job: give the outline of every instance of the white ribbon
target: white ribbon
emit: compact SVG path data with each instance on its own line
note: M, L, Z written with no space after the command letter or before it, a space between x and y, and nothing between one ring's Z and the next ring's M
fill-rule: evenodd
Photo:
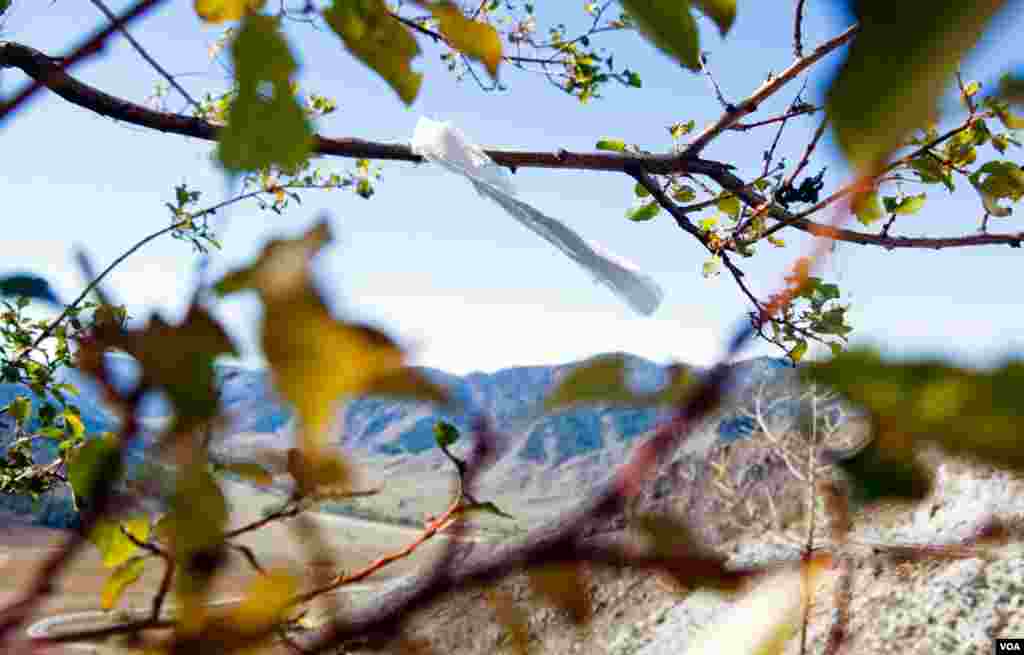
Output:
M552 244L590 273L596 281L607 286L636 312L648 316L657 309L663 297L663 292L657 283L630 262L605 251L598 245L583 238L563 223L540 212L533 207L514 197L515 191L507 172L491 160L480 147L468 140L459 129L446 122L439 122L420 117L410 145L413 152L468 179L480 195L490 198L520 223Z

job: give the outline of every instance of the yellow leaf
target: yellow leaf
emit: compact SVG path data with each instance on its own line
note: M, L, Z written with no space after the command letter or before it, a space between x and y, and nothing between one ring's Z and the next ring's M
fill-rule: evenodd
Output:
M131 539L122 532L122 527L139 541L145 542L149 538L150 524L148 516L139 516L122 522L106 519L101 520L96 523L89 535L89 539L98 549L102 556L104 565L108 568L116 568L128 561L137 553L138 547Z
M382 391L391 395L417 400L435 401L446 396L443 390L420 377L404 365L404 355L395 342L376 328L335 320L311 282L307 263L331 237L327 223L322 221L300 239L271 241L264 249L256 264L227 276L216 288L223 294L251 287L260 293L265 306L262 334L262 346L270 366L277 389L296 409L302 428L301 448L308 459L315 461L325 446L325 433L334 416L337 403L343 399Z
M126 589L139 579L145 567L145 558L135 557L121 564L111 573L104 584L101 594L101 609L108 610L114 608Z
M545 401L544 411L547 412L578 404L594 404L639 407L679 404L688 394L692 383L692 376L680 367L676 367L666 388L658 392L641 393L631 389L627 379L629 371L627 358L619 353L594 357L573 369L551 393Z
M194 7L198 16L205 21L211 23L218 23L238 20L247 15L259 11L265 5L265 0L194 0Z
M227 624L233 629L244 635L258 635L267 633L281 620L284 612L289 606L291 600L297 592L297 582L294 576L283 570L274 570L256 577L246 592L245 599L230 613Z
M421 52L415 39L403 25L392 17L384 0L334 0L332 6L324 12L324 18L352 54L379 74L388 82L406 104L411 104L417 96L423 76L411 70L411 60Z
M302 496L335 494L340 495L351 488L351 483L353 476L350 468L346 462L335 454L321 450L312 456L297 449L288 449L288 471L295 481Z
M830 564L828 556L821 556L799 566L787 568L768 576L744 597L721 619L705 631L704 635L688 653L694 655L717 655L725 653L741 655L781 655L787 642L794 635L802 620L804 605L820 576Z
M483 62L492 78L496 78L499 64L502 58L502 48L500 36L492 26L467 18L459 7L450 2L444 1L430 5L430 10L439 23L439 29L452 47L472 58Z

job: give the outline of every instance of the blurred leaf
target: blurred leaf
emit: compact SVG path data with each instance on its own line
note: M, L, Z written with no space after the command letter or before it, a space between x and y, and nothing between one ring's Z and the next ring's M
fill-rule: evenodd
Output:
M912 440L897 430L885 430L876 425L870 442L852 456L837 459L827 450L822 456L827 460L833 460L836 466L848 476L852 484L852 497L855 502L868 504L883 500L896 500L919 501L930 493L933 483L932 475L919 459L914 449Z
M62 415L65 425L73 437L80 437L85 435L85 426L80 417L77 413L71 411L65 410Z
M261 635L269 633L280 621L291 600L298 590L298 583L294 576L283 570L275 570L256 577L249 587L242 602L231 611L227 623L233 629L244 635Z
M16 422L19 426L24 428L32 414L32 400L28 397L19 395L12 400L6 407L7 412Z
M828 556L820 556L794 567L788 567L767 577L710 626L687 652L691 655L718 655L726 653L740 655L782 655L786 644L796 632L802 621L805 601L830 563Z
M699 36L696 22L691 12L690 3L685 0L622 0L622 5L634 19L640 31L657 47L679 61L692 71L700 71L702 67L700 57Z
M332 495L342 495L352 487L353 474L350 467L340 455L321 451L314 457L309 457L297 449L288 449L288 472L295 480L302 496Z
M841 149L853 167L862 173L873 172L903 141L907 134L925 124L935 111L938 98L949 83L962 58L976 43L992 16L1003 4L1003 0L980 0L974 3L955 0L916 0L912 2L893 3L882 0L859 0L853 4L859 28L843 65L828 91L827 111Z
M731 593L737 591L750 573L726 569L726 557L712 551L694 534L689 525L675 517L664 514L641 514L634 519L638 530L650 540L654 554L661 559L660 568L671 577L673 583L682 589L709 588L720 592Z
M43 278L33 274L14 274L0 277L0 296L18 296L41 300L52 304L59 305L60 301L49 282Z
M251 288L259 292L265 307L262 325L262 347L269 363L277 390L295 407L301 423L301 448L308 459L315 460L326 446L326 431L335 414L337 403L343 399L381 393L405 400L437 401L447 394L404 364L404 355L396 343L376 328L336 320L325 305L310 276L309 262L331 238L328 223L321 221L299 239L269 241L254 264L230 274L215 286L218 292L225 293Z
M97 341L101 348L118 348L133 356L142 367L140 385L165 390L176 417L170 431L177 433L188 432L216 417L219 413L214 366L215 359L222 354L237 355L233 344L220 324L202 307L193 304L180 325L174 326L167 323L159 316L154 317L145 328L134 330L124 330L107 326L95 330Z
M597 356L574 368L547 397L544 406L544 413L579 404L592 404L643 407L667 405L672 406L677 405L688 396L692 386L692 379L689 373L677 367L672 378L666 388L660 391L648 393L639 393L630 388L627 379L629 370L626 356L619 354Z
M564 564L551 564L531 567L526 570L530 585L536 593L556 607L566 612L573 622L578 625L584 624L591 618L592 612L591 600L588 594L588 579L581 563L575 562Z
M127 587L136 582L143 573L145 566L145 559L141 557L134 557L117 566L108 577L101 592L101 609L108 611L114 608L117 604Z
M651 220L660 212L661 208L656 199L629 210L626 215L631 221L640 222Z
M229 109L227 126L221 129L219 136L218 158L227 170L235 172L261 169L273 165L283 168L294 168L305 162L313 147L313 131L304 111L292 91L291 78L296 72L297 64L275 18L262 15L247 16L232 43L231 52L238 87L238 91Z
M179 473L174 494L172 498L167 528L160 529L171 533L175 552L180 561L187 562L198 553L211 550L222 542L223 532L228 516L228 507L221 488L204 466L190 465Z
M529 645L530 637L528 616L521 608L517 606L514 599L507 593L497 588L492 588L486 591L486 599L495 611L497 621L505 630L512 647L517 655L527 655L529 651Z
M99 479L105 474L110 475L116 466L116 458L120 455L116 439L107 437L99 437L85 442L82 446L76 449L67 464L68 472L68 480L72 487L76 500L90 498Z
M438 22L438 28L452 46L469 57L483 62L492 78L497 78L498 67L502 58L502 48L500 35L491 25L466 18L459 6L444 0L428 7Z
M263 486L268 486L273 484L273 476L264 468L258 464L249 462L229 462L218 465L224 470L256 484Z
M122 527L139 541L144 542L148 540L150 529L149 516L140 516L124 521L102 519L97 521L89 535L89 539L101 553L104 566L108 568L116 568L128 561L136 554L139 548L129 537L122 532Z
M417 96L422 80L422 75L411 70L411 62L421 51L415 39L401 23L391 17L384 0L334 0L330 8L323 13L328 24L341 38L349 52L384 78L398 94L405 104L411 104Z
M810 379L832 387L854 404L862 406L874 416L879 448L903 453L909 450L908 442L935 442L954 454L977 457L999 467L1024 470L1024 450L1020 446L1020 435L1024 427L1020 406L1019 390L1024 387L1024 362L1012 360L995 370L973 370L956 367L940 360L899 361L887 362L874 349L861 348L847 351L828 362L809 366L805 371ZM875 457L871 452L865 458Z
M737 11L737 4L736 0L693 0L694 6L714 22L718 27L722 36L725 36L731 28L735 20Z
M249 14L258 12L265 5L265 0L194 0L194 7L197 14L200 18L209 23L218 23L238 20Z
M438 421L433 427L435 440L439 447L446 448L455 443L459 439L460 434L457 428L453 425L445 421Z
M626 149L626 144L624 141L616 139L602 139L597 142L595 147L599 150L622 152Z

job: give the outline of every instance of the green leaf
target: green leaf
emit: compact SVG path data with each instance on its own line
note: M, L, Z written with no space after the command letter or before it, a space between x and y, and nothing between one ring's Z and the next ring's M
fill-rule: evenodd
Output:
M85 427L80 416L75 412L65 409L62 415L65 425L70 432L71 436L76 437L84 436L85 432Z
M238 20L247 15L258 12L265 5L265 0L194 0L194 9L199 17L209 23L218 23Z
M513 516L503 511L492 502L486 501L487 502L472 503L465 505L462 510L463 515L466 516L477 513L489 514L508 519L514 519Z
M645 198L650 196L650 193L646 187L638 182L634 187L634 193L636 197L641 198Z
M148 540L150 531L150 522L148 516L140 516L121 522L116 520L102 519L96 523L89 535L89 539L101 553L104 566L108 568L115 568L121 566L135 555L140 548L122 531L122 527L139 541L144 542Z
M235 172L260 169L273 165L286 169L293 169L305 162L313 148L313 132L305 112L292 91L291 80L297 69L297 64L275 18L261 15L249 15L244 21L230 49L239 90L228 111L228 125L220 131L218 153L219 161L227 170Z
M731 194L724 194L717 200L716 205L718 209L735 219L739 216L742 207L739 198Z
M736 0L692 0L694 6L714 22L718 27L722 36L726 35L735 21L737 11Z
M599 150L622 152L626 149L626 144L624 141L616 139L603 139L598 141L595 147Z
M808 342L805 340L800 340L787 354L794 363L799 363L807 352L808 348Z
M898 215L911 215L917 213L924 205L926 197L925 193L905 197L894 207L893 212Z
M103 475L109 475L116 467L116 458L119 454L116 439L109 437L100 437L88 441L75 451L68 464L68 478L76 498L87 499L91 497L95 485Z
M859 31L850 47L845 61L827 93L827 111L840 147L854 169L869 173L887 159L911 131L926 123L964 55L972 49L992 17L1003 4L1002 0L963 2L959 0L935 0L895 3L882 0L861 0L854 5Z
M854 197L852 204L852 209L860 222L865 225L869 225L883 218L884 215L877 190L873 190L868 192L859 194Z
M699 36L696 22L690 10L690 3L684 0L622 0L622 5L634 19L641 32L657 47L679 61L692 71L700 71L702 67L700 57Z
M673 139L678 139L692 132L695 126L695 120L690 120L686 122L679 122L669 126L668 130Z
M826 363L813 365L805 372L813 380L833 387L851 402L865 408L874 417L881 448L891 450L899 446L904 452L917 442L936 443L954 454L978 457L997 466L1024 470L1024 449L1020 448L1020 435L1024 430L1024 419L1020 411L1019 389L1024 385L1024 362L1012 359L996 370L973 370L953 366L940 360L929 359L887 362L874 350L862 348L845 352Z
M642 394L633 390L628 383L628 362L623 354L597 356L574 368L548 396L544 404L544 411L548 412L580 404L595 404L633 407L672 406L677 405L687 397L692 387L692 377L680 367L673 367L671 380L664 390Z
M460 434L457 428L453 425L445 421L438 421L433 427L435 440L439 447L443 449L448 447L455 443L459 438Z
M18 296L42 300L52 304L60 304L60 300L47 280L33 274L14 274L0 277L0 296Z
M696 197L696 191L692 187L685 185L681 185L673 191L673 198L680 202L692 202Z
M451 46L468 56L483 62L492 78L496 78L502 55L501 38L497 31L490 25L467 18L459 7L449 1L444 1L430 5L431 12L438 21L439 31L444 35Z
M656 200L651 201L627 211L626 216L629 219L636 222L641 222L651 220L660 212L661 208Z
M24 427L32 414L32 402L30 398L26 396L18 396L6 406L7 413L13 418L20 427Z
M171 533L175 551L179 561L188 561L191 555L211 548L220 544L223 534L223 529L228 517L228 508L223 492L210 473L204 467L191 465L179 473L174 493L171 500L167 528L161 528L161 532L167 531Z
M331 28L341 38L349 52L380 75L396 92L405 104L411 104L415 99L421 86L422 75L411 70L411 62L421 51L415 39L403 25L392 17L384 0L334 0L330 8L324 12L324 17Z
M101 608L106 611L113 609L117 604L126 589L140 578L145 568L145 558L135 557L124 562L115 568L108 577L101 592Z

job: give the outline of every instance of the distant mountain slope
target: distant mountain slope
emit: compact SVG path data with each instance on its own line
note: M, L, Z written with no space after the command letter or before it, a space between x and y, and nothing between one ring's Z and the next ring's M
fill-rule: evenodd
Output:
M578 363L507 368L491 373L476 372L461 377L431 368L421 369L426 376L448 389L466 411L458 416L448 416L432 406L381 398L366 398L349 401L339 408L339 430L332 440L341 447L372 459L400 458L415 470L421 467L414 462L425 458L435 469L443 464L434 445L433 426L443 418L466 430L474 416L486 415L508 440L502 446L500 470L517 486L531 485L561 468L586 481L598 477L624 455L634 440L652 431L659 419L658 409L629 409L589 406L540 416L542 401ZM244 459L262 449L284 450L295 444L291 429L293 414L274 391L268 371L219 365L222 403L235 419L232 433L217 441L218 455ZM737 392L764 382L788 384L796 380L795 371L780 359L760 358L738 363L733 373ZM66 372L66 379L80 387L82 393L75 400L91 433L115 428L115 420L103 409L98 387L75 370ZM668 381L667 367L627 354L632 381L639 389L652 390ZM726 413L713 428L721 439L736 439L752 429L750 422ZM137 364L126 356L110 356L107 363L119 383L128 387L137 376ZM169 407L158 398L147 403L143 413L153 419L166 415ZM31 394L23 387L0 385L0 403L5 404L19 394ZM0 506L25 511L25 499L0 498ZM142 452L130 454L132 460L141 460ZM0 447L8 441L0 435ZM50 509L49 515L61 514Z

